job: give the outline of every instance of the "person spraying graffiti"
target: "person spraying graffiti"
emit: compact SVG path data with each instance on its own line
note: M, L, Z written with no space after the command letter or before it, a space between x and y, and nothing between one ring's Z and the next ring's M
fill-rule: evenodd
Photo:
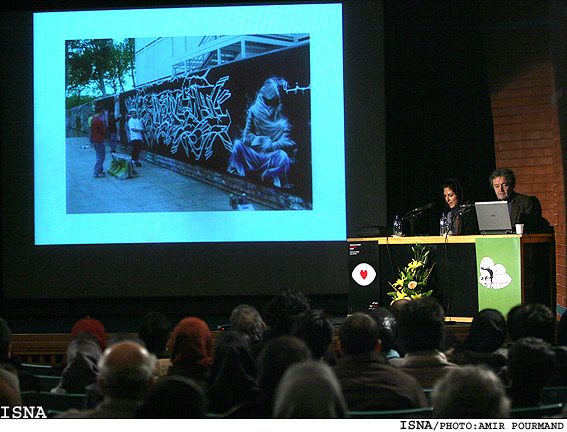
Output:
M143 141L142 142L143 137L142 133L144 130L138 117L135 109L130 109L130 115L131 117L128 121L128 126L132 148L132 160L135 166L141 166L141 163L139 161L139 156L141 149Z
M290 165L295 162L296 144L289 136L290 124L288 120L282 113L282 105L280 90L285 90L287 82L280 78L273 77L266 80L257 94L254 102L248 110L245 128L240 139L236 139L229 158L228 172L244 177L249 172L257 172L260 176L262 181L268 181L277 187L291 187L288 183L288 176Z

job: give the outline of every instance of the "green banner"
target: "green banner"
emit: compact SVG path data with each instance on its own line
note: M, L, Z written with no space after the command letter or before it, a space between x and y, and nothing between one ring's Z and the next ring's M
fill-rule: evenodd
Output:
M521 244L519 236L508 238L476 238L476 251L478 286L478 298L479 310L490 308L498 310L506 316L511 308L521 303Z

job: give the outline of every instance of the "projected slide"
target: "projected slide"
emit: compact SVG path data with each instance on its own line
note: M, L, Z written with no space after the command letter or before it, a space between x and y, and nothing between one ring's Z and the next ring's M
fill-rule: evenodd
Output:
M35 227L36 244L152 243L171 242L294 241L346 240L341 4L261 6L34 13ZM113 65L122 60L124 73L112 75L98 63L105 54Z

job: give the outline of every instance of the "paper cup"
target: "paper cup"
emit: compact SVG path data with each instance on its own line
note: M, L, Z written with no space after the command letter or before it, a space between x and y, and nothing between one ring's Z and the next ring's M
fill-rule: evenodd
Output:
M516 234L523 234L524 230L524 224L516 224L515 226L516 230Z

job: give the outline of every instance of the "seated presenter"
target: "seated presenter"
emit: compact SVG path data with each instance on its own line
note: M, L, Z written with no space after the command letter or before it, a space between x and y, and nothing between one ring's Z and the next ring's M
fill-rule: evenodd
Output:
M465 201L462 184L458 179L448 179L443 184L443 197L449 208L446 212L448 218L449 230L449 234L456 235L471 235L478 234L479 230L475 212L473 206L465 206L470 203Z
M528 233L547 232L550 230L549 222L542 216L542 208L538 197L516 193L514 190L516 182L514 171L504 168L502 169L497 169L490 174L489 181L490 185L495 191L498 200L507 201L510 213L511 221L513 227L517 224L524 224L524 232Z

